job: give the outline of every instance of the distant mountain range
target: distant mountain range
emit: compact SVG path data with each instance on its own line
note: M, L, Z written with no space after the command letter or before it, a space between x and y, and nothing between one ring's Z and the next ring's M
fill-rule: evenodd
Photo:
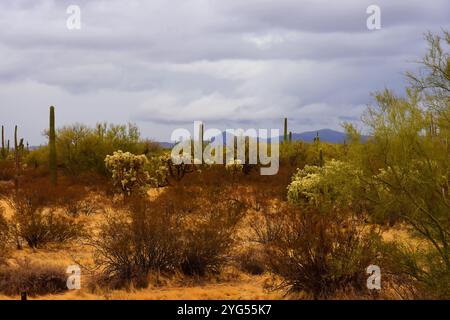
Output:
M340 144L344 143L344 141L348 140L346 133L337 131L330 129L319 129L321 130L303 132L301 133L293 133L292 136L293 141L313 142L318 133L320 141L324 142ZM163 148L171 148L173 145L173 143L165 142L159 142ZM223 132L223 137L225 142L232 140L232 135ZM361 137L362 141L365 141L370 137L362 135ZM279 140L283 141L284 137L280 135Z
M295 141L301 140L307 142L313 142L315 137L319 134L320 141L332 143L336 143L340 144L349 139L346 134L346 133L333 130L329 129L323 129L316 131L311 131L300 133L293 133L291 138ZM365 141L370 137L362 135L361 138L362 141ZM281 136L280 139L284 139Z
M172 148L174 145L174 143L166 142L158 142L161 147L167 149Z
M316 131L310 131L299 133L293 133L292 136L293 141L303 141L308 143L313 142L317 134L319 134L320 140L324 142L334 143L338 144L342 144L347 138L346 133L337 131L330 129L321 129ZM156 142L163 148L169 149L173 147L175 143L167 142ZM233 135L223 132L222 134L225 142L233 139ZM29 146L29 150L34 150L39 148L42 146ZM370 137L362 135L360 139L364 142ZM279 140L283 141L284 137L280 135Z

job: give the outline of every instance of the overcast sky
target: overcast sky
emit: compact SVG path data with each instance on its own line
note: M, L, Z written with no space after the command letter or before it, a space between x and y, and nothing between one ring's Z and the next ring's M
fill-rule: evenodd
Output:
M417 67L413 62L425 53L424 32L450 28L450 0L344 0L340 1L318 0L99 0L41 0L0 0L0 122L12 133L14 123L18 125L21 135L32 144L44 143L42 132L48 125L48 107L55 104L58 126L79 122L92 125L100 121L122 123L130 121L138 124L144 136L167 142L174 128L185 127L192 130L193 120L203 120L208 127L227 128L266 128L281 127L283 117L288 116L292 131L299 132L324 128L339 129L343 121L359 121L362 112L371 99L370 93L387 87L400 91L405 84L403 73ZM381 30L369 31L366 26L366 7L376 3L381 9ZM73 3L81 8L81 30L68 30L66 8Z

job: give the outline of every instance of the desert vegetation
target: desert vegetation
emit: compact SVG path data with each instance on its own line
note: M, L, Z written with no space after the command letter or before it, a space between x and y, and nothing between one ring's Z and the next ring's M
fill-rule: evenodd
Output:
M261 176L256 168L236 160L227 164L174 164L167 149L152 141L142 139L135 124L119 125L101 123L92 128L81 124L57 128L57 108L50 107L47 145L31 150L24 139L19 138L20 127L14 127L14 143L5 140L5 129L3 125L0 158L0 295L13 298L25 291L31 296L45 297L51 295L63 298L68 296L66 266L77 264L82 268L82 293L95 298L123 297L134 292L146 292L145 297L152 297L152 292L170 286L178 289L211 286L220 292L220 285L232 285L238 288L246 281L258 287L261 295L244 296L237 294L233 298L344 299L450 299L450 57L448 52L450 33L441 35L427 34L429 50L421 62L420 73L408 73L405 93L395 93L387 89L374 94L374 101L362 116L370 137L363 141L360 131L348 122L344 124L348 139L342 144L323 143L318 135L312 143L293 141L288 119L284 119L284 134L280 142L280 170L275 176ZM379 265L382 272L382 290L370 291L366 285L368 265ZM225 293L208 297L230 298Z

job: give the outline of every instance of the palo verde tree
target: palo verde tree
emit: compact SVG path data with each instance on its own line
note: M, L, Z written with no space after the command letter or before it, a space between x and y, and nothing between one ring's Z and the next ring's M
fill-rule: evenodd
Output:
M358 162L365 174L363 179L368 191L365 195L373 206L372 216L406 222L420 238L424 239L427 245L419 249L405 247L397 249L395 262L400 272L413 279L428 295L443 298L450 298L450 218L450 150L449 146L450 130L450 58L448 50L450 43L450 34L446 31L443 38L437 35L428 34L426 38L429 45L428 51L421 63L422 67L418 74L410 73L406 74L411 84L407 87L405 96L400 96L387 89L375 94L375 104L369 107L362 119L370 130L371 139L367 143L352 145L359 151L349 150L352 160Z

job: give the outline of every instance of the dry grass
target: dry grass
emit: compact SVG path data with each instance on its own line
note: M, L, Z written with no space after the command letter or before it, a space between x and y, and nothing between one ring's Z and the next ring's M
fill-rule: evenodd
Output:
M92 293L88 290L70 291L62 294L50 295L32 298L30 299L49 300L268 300L283 299L283 296L276 292L269 292L264 290L264 285L268 276L248 276L242 275L240 280L222 283L214 283L198 284L190 286L174 285L170 285L162 287L150 287L145 289L135 290L118 290ZM19 296L11 297L0 295L0 300L11 299L19 299Z
M27 258L32 263L42 265L56 265L62 268L76 264L82 266L82 289L77 291L68 291L63 293L32 297L32 299L57 300L86 300L111 299L115 300L188 299L220 299L229 300L252 299L284 299L283 292L267 291L268 284L273 280L273 276L265 273L260 257L261 249L253 241L251 233L253 221L262 216L264 210L276 211L279 204L285 202L285 186L290 178L292 168L284 168L279 175L272 178L260 176L256 173L236 178L227 175L222 171L211 171L201 175L193 174L175 186L150 190L148 194L151 202L170 203L188 215L199 210L200 202L194 203L192 194L202 194L205 199L213 199L212 195L220 191L227 194L229 198L241 201L246 205L246 214L239 222L234 232L235 244L227 258L227 269L232 268L233 272L223 271L214 275L205 275L201 277L184 276L179 274L172 275L168 278L156 277L154 273L149 274L149 285L141 289L113 290L97 286L93 276L95 264L93 248L80 239L63 244L48 244L38 249L31 249L26 247L22 250L12 250L12 255L8 262L13 267L17 262ZM119 207L101 192L91 191L83 191L87 200L96 204L90 215L81 217L86 223L88 233L94 235L99 232L99 228L105 221L106 213L113 214ZM384 229L383 238L389 241L393 240L414 241L406 228L398 227ZM13 216L13 210L6 201L0 199L0 204L4 209L4 215L9 221ZM348 299L361 298L356 294L338 293L330 299ZM395 292L387 292L382 298L396 297ZM0 295L0 299L18 299L18 296L9 297ZM301 293L292 298L306 298ZM79 199L77 196L69 199Z

